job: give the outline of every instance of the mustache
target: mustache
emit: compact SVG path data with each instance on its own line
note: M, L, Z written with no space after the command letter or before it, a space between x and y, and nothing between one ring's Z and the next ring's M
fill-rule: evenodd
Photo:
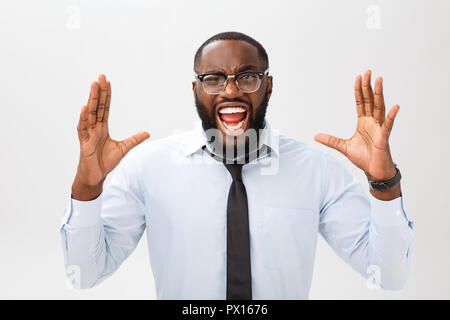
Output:
M215 103L213 107L216 111L218 105L222 103L229 103L227 102L234 103L240 103L247 104L250 108L251 111L252 107L253 107L251 103L242 99L238 98L236 99L224 99L221 101Z

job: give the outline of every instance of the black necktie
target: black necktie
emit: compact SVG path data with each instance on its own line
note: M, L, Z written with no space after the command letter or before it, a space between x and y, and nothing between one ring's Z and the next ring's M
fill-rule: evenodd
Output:
M227 300L252 300L251 275L250 246L248 207L246 190L242 180L242 172L243 164L225 164L233 179L228 195L227 212L227 287L226 296Z

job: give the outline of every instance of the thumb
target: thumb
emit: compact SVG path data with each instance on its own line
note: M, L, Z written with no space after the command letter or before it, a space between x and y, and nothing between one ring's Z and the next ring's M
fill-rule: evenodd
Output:
M316 134L314 138L317 142L321 143L342 153L345 155L346 151L346 144L344 139L338 138L329 134L319 133L320 134Z
M144 131L137 133L130 137L122 141L121 142L125 154L129 152L130 150L150 137L149 133L145 131Z

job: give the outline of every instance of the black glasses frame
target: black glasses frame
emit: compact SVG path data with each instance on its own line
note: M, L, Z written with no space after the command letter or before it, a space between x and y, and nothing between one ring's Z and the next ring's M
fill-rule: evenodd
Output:
M264 76L268 75L269 71L269 67L266 70L262 72L256 71L242 71L237 73L233 75L227 75L223 73L219 72L212 72L201 74L197 74L194 69L194 72L196 79L200 80L203 89L207 93L212 95L216 95L220 93L224 88L226 88L228 81L229 78L233 78L236 86L238 87L238 89L246 93L252 93L258 91L260 87L261 81ZM254 74L258 75L259 81L258 87L255 90L251 91L245 91L240 88L238 82L237 84L236 77L243 74ZM209 75L220 75L225 77L224 87L220 90L216 92L209 92L205 89L203 80L205 79L203 78Z
M242 71L237 73L233 75L227 75L223 73L219 72L212 72L201 74L197 74L195 71L195 77L202 82L203 82L204 77L210 75L220 75L225 76L226 80L226 81L230 78L235 78L242 74L250 73L253 74L257 74L261 80L263 76L268 75L269 71L269 68L267 68L264 72L254 71Z

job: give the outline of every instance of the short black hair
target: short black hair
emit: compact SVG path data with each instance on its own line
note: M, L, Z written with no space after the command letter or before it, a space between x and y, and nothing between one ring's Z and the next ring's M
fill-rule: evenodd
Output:
M211 37L207 40L200 46L196 52L194 60L194 70L196 70L202 54L203 48L209 44L215 41L222 40L239 40L244 41L254 46L257 50L258 54L265 65L266 69L269 65L268 56L264 48L258 41L251 37L243 33L231 31L229 32L225 32L219 33Z

